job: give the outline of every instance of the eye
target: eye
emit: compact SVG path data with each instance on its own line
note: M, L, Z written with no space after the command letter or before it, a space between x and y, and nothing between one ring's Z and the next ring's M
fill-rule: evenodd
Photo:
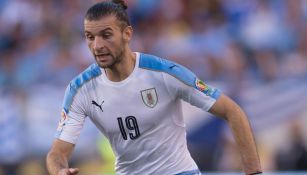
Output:
M93 41L94 40L94 36L90 35L86 35L86 39L90 41Z
M102 36L104 39L107 39L111 37L112 35L112 33L103 33Z

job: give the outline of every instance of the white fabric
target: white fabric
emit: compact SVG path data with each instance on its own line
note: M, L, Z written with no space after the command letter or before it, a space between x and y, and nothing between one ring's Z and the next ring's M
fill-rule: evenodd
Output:
M191 157L187 148L186 137L186 129L182 114L181 99L186 101L195 106L207 111L213 105L216 100L194 88L185 84L167 73L139 68L140 53L137 53L137 58L136 65L131 75L121 82L112 82L106 76L103 69L101 75L89 81L82 85L73 99L72 104L67 114L67 121L64 126L60 128L61 132L58 136L59 139L75 144L82 128L85 117L88 116L98 128L109 140L116 156L116 172L120 175L142 175L146 174L169 175L191 170L197 169L197 166ZM157 95L157 100L153 90L148 98L145 93L142 98L142 91L154 88ZM127 140L124 139L120 129L119 121L121 121L127 136ZM157 101L156 105L149 106L145 105L146 97L154 103ZM136 119L138 130L133 129L137 127L132 118ZM139 130L140 136L135 139ZM94 100L98 105L91 104Z

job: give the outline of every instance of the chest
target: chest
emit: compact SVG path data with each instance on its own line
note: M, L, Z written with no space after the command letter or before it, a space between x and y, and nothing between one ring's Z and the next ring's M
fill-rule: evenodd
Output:
M131 136L131 138L138 137L142 133L155 127L165 120L168 114L171 103L171 99L163 82L138 79L130 82L125 85L119 86L100 85L91 92L89 102L90 105L89 110L89 116L92 120L106 135L119 134L123 135L123 138Z

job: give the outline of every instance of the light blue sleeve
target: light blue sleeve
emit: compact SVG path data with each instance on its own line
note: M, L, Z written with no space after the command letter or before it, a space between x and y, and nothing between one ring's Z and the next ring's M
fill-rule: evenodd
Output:
M206 111L210 109L210 108L219 97L222 93L218 89L211 87L199 79L197 77L194 73L185 67L181 65L171 61L157 57L151 55L141 54L140 67L156 71L159 71L163 73L164 80L167 87L170 93L175 98L180 98L185 101Z
M78 138L83 127L86 116L86 111L87 105L86 93L82 86L83 86L92 79L100 75L101 72L97 64L93 64L70 82L66 89L64 98L63 103L63 108L61 120L60 120L55 137L64 141L75 144Z

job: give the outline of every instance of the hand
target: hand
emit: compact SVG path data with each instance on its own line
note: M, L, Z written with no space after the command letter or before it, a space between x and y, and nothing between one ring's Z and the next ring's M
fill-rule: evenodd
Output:
M77 168L68 168L64 169L61 169L58 174L59 175L75 175L79 173L79 169Z

